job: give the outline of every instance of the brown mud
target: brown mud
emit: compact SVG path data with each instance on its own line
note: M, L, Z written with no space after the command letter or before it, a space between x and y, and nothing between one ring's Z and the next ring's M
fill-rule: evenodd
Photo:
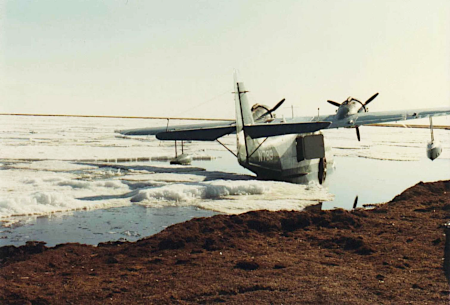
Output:
M420 183L402 193L390 202L370 210L359 209L352 211L337 210L331 211L259 211L238 215L220 215L209 218L200 218L174 225L160 233L133 243L104 243L94 246L75 244L64 244L48 249L44 243L30 242L21 247L7 246L0 248L0 304L198 304L221 303L236 304L447 304L449 300L449 288L443 269L445 237L443 226L450 218L450 180L431 183Z

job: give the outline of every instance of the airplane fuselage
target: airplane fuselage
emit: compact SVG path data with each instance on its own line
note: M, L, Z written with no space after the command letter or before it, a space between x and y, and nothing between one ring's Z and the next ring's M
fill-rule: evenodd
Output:
M238 155L238 161L240 165L255 173L259 178L264 179L287 181L298 183L306 183L313 180L323 183L326 177L327 167L330 166L332 159L330 148L325 146L323 136L320 132L314 133L291 135L285 135L263 139L253 140L247 139L247 143L249 150L248 159L245 154ZM238 135L238 142L241 146L237 151L244 151L243 133ZM249 145L249 141L254 141L253 145Z

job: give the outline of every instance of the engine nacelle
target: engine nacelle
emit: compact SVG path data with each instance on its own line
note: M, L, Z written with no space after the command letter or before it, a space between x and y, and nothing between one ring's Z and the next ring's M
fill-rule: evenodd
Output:
M267 113L269 110L268 106L259 104L254 104L251 109L253 117L254 120L257 121L257 119L265 113ZM271 113L260 119L262 121L266 121L271 119L272 117L273 119L273 115Z
M438 141L432 141L428 143L427 148L427 157L431 160L433 161L435 159L439 157L439 156L442 152L442 147Z

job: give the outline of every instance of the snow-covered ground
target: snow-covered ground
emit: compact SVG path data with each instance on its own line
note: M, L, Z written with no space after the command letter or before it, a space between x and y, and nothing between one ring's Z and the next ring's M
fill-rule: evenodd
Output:
M73 210L106 208L136 204L152 207L177 206L192 206L224 213L237 213L257 209L277 210L281 208L298 209L320 201L332 200L332 195L319 185L307 186L276 182L247 180L251 177L238 174L251 174L234 163L227 173L208 172L198 167L171 166L166 162L137 162L140 158L169 157L174 155L173 143L161 142L152 137L125 137L113 131L120 129L165 124L167 121L119 119L55 117L36 117L4 116L0 128L1 146L0 195L0 219L6 223L13 222L16 216L37 215ZM185 151L195 156L213 156L216 160L199 162L202 166L214 162L223 163L222 157L215 157L217 151L224 152L223 148L216 143L195 143L185 143ZM226 143L234 148L235 139L231 136L225 139ZM130 159L134 162L117 163L117 159Z
M329 177L324 187L314 183L307 185L297 185L289 183L253 180L252 174L239 166L233 156L217 143L199 142L186 143L185 151L196 157L212 157L213 161L195 161L191 167L173 166L165 162L139 161L160 157L170 157L174 155L173 143L157 141L154 137L125 137L113 132L117 130L168 124L165 120L57 117L0 116L0 219L5 227L29 221L43 215L68 215L60 212L83 210L115 209L119 207L139 207L147 209L161 209L175 207L192 209L189 217L204 215L202 211L211 211L223 213L238 213L260 209L277 210L281 209L300 210L306 206L320 202L333 202L334 197L340 198L349 189L364 189L368 196L377 197L379 191L373 181L384 179L391 185L403 187L402 181L409 183L422 180L450 179L450 130L435 130L435 136L442 143L443 152L440 158L433 162L426 159L425 148L430 138L429 129L361 127L361 142L357 142L355 131L348 129L324 131L328 145L332 145L338 168ZM227 136L223 140L231 149L235 147L235 136ZM349 207L347 198L345 203L334 202L334 206ZM389 171L402 171L406 175L397 177ZM116 162L123 159L133 162Z

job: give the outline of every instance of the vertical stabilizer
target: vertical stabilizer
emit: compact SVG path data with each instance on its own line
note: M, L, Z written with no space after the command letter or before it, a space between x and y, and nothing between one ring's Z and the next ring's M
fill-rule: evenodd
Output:
M236 113L236 124L239 129L238 131L242 130L243 125L249 125L254 123L253 116L249 105L248 98L248 92L245 87L243 82L235 82L235 91Z
M254 140L249 137L246 133L245 129L245 125L250 125L254 123L253 116L249 105L248 98L248 92L245 87L243 83L238 81L235 73L235 97L236 119L237 148L239 162L243 162L248 163L249 156L253 151L255 147Z

